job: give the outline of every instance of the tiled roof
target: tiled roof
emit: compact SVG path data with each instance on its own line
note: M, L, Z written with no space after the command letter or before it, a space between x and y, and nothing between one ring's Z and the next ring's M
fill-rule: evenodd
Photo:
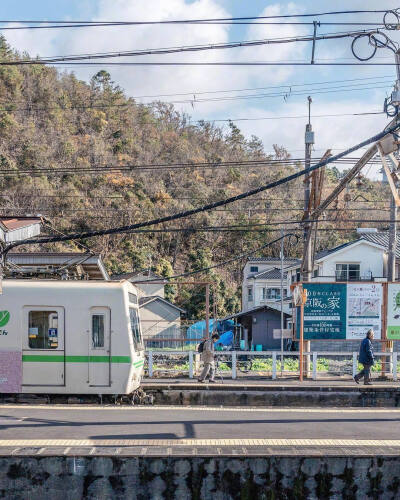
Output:
M147 297L143 297L139 298L139 307L142 307L151 302L156 301L160 301L171 307L172 307L178 310L183 313L187 312L185 310L170 302L162 297L158 296L145 296Z
M253 276L256 279L281 279L281 270L276 268L275 268L260 273ZM286 279L288 273L284 272L283 275L284 279Z
M315 258L315 260L318 260L330 254L340 250L348 246L349 246L358 241L359 240L352 240L354 241L347 242L343 244L338 246L331 249L322 250L322 251L316 253Z
M280 301L279 303L273 304L269 303L269 304L262 305L249 310L244 311L240 311L240 312L229 316L222 319L221 321L227 320L230 319L239 318L245 316L250 315L256 312L266 309L270 309L279 312L281 311L280 306ZM288 304L284 304L283 309L284 314L288 316L292 316L292 311Z
M384 249L388 250L389 242L389 232L383 232L369 233L361 233L359 238L330 249L321 251L316 254L315 259L316 260L343 249L357 242L363 240L375 244L379 245ZM400 258L400 239L398 235L397 240L396 257Z
M379 245L388 250L389 244L389 232L383 232L369 233L363 233L360 238L366 241ZM397 234L396 251L396 257L400 259L400 238Z
M279 262L281 261L280 257L251 257L247 258L248 262ZM283 261L287 264L292 264L301 263L301 261L297 259L293 258L284 258Z

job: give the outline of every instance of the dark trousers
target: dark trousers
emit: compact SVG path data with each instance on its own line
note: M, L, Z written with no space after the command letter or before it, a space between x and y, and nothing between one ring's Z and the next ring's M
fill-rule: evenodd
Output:
M369 381L370 379L370 370L372 365L371 364L367 364L361 363L363 364L363 368L356 376L357 379L362 379L360 378L364 377L364 383Z

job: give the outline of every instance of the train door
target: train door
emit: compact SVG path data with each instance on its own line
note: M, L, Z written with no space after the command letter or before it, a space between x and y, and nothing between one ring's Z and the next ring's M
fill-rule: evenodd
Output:
M64 308L60 307L46 306L42 307L30 306L23 307L22 322L23 342L22 346L23 376L23 385L28 386L65 386L65 353Z
M110 329L111 313L109 308L103 307L93 307L90 311L90 324L89 347L89 359L88 363L89 375L89 386L110 386L111 378L111 350Z

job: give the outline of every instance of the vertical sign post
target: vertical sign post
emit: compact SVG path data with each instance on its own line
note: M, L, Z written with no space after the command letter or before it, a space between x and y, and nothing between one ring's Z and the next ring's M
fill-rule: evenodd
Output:
M299 357L299 379L302 383L303 379L303 356L304 334L304 308L303 295L303 291L302 294L302 300L300 306L300 326Z
M293 290L293 301L295 306L300 308L299 328L300 332L299 345L299 380L303 382L304 362L303 364L304 342L304 306L307 301L308 294L306 289L303 289L301 285L297 285Z

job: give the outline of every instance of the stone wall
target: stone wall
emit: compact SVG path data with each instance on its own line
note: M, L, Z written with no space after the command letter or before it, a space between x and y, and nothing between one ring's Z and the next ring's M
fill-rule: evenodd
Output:
M25 499L36 500L49 499L76 500L81 498L106 499L152 499L156 500L171 499L227 500L298 499L360 499L375 498L380 500L400 498L400 457L373 457L369 458L353 457L257 457L219 458L195 457L186 458L126 457L31 457L20 457L5 457L0 459L0 497L10 499Z
M311 341L311 351L325 351L344 352L348 352L350 353L355 352L359 352L361 340L337 340L327 341L319 340L317 341ZM382 352L383 347L382 343L377 341L373 341L373 348L375 352ZM396 353L400 351L400 341L394 341L393 349Z

